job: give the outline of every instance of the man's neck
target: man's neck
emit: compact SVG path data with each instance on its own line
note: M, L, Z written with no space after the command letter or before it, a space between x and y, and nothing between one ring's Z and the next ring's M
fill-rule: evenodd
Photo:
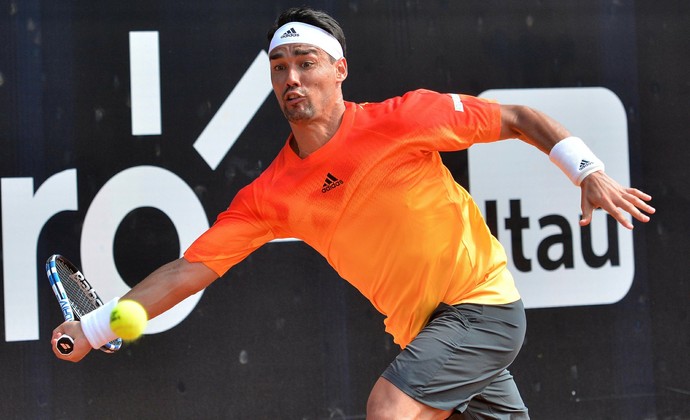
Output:
M293 135L290 145L293 150L300 158L304 159L327 143L335 134L340 126L345 110L345 104L341 103L326 117L321 119L315 120L295 122L290 122Z

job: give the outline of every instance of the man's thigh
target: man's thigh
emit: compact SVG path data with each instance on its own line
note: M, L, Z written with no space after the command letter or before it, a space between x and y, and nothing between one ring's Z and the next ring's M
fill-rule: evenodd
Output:
M528 411L521 397L518 389L511 374L505 369L496 379L483 390L481 394L477 395L470 400L466 409L458 419L470 420L487 419L516 420L529 420Z
M382 376L415 400L437 409L464 411L471 399L480 394L510 365L518 353L524 338L526 324L523 304L519 301L508 305L463 305L451 306L442 304L435 312L430 322L391 364Z
M382 377L377 381L372 390L367 403L367 420L393 419L398 420L446 420L453 412L449 410L442 410L430 407L410 397L384 378Z

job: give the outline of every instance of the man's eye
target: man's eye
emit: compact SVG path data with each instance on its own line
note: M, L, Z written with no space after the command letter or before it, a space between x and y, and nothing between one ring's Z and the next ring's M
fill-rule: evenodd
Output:
M284 66L282 65L277 65L273 67L273 70L276 71L280 71L284 69Z
M311 67L315 64L312 62L304 62L303 64L302 62L302 67L307 68Z

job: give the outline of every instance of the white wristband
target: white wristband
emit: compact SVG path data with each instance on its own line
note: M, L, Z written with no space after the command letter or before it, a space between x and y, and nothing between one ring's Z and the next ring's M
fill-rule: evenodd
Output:
M109 342L117 338L110 327L110 317L111 313L119 301L118 296L107 303L84 315L80 320L82 329L87 339L93 348L97 349Z
M568 137L555 144L549 154L550 160L558 166L570 179L578 187L584 179L589 175L594 172L605 169L603 162L594 155L594 154L580 138L576 137Z

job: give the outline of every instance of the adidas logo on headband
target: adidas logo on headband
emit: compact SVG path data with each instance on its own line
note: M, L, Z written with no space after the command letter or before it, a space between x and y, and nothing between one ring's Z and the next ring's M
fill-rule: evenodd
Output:
M285 32L280 38L282 39L292 37L299 37L299 35L295 29L293 28L291 28Z

